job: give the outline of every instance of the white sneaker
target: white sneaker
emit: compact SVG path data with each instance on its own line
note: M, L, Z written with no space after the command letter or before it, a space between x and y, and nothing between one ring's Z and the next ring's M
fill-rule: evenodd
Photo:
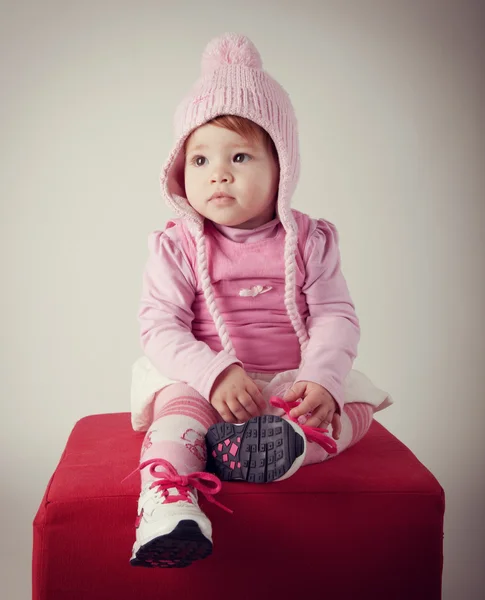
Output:
M157 479L144 485L138 503L138 513L136 521L136 537L130 562L132 566L161 567L169 568L189 566L193 561L205 558L212 553L212 527L209 520L199 507L197 492L191 484L197 476L208 474L197 473L185 477L179 476L171 464L159 459L155 459L142 464L140 468L151 465L150 471ZM163 467L165 472L155 470L157 466Z

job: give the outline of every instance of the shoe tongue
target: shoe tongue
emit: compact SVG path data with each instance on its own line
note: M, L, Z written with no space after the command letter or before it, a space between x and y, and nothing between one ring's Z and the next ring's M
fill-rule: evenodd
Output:
M178 501L184 501L192 503L192 498L193 496L197 497L196 492L191 486L178 486L174 485L173 487L167 488L168 497L163 497L163 491L162 494L162 502L171 502L175 498L180 497Z
M179 495L184 494L188 492L190 492L190 488L183 486L176 486L168 488L168 494L172 496L175 495Z

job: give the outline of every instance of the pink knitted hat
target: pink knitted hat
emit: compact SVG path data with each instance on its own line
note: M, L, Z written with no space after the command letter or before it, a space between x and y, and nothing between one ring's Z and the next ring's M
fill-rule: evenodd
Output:
M291 197L297 183L300 167L297 125L294 111L287 93L270 75L263 70L260 54L254 45L246 36L229 33L216 38L209 42L202 56L202 71L200 77L178 107L174 119L175 145L162 169L160 178L161 190L170 205L179 216L188 219L197 243L198 269L208 307L217 327L224 349L234 355L234 350L224 323L215 303L214 294L209 276L203 231L203 217L192 208L185 197L184 178L184 143L192 131L218 116L231 115L243 117L253 121L269 133L275 145L279 157L280 175L277 203L277 213L286 232L285 247L285 305L303 349L308 339L305 327L298 312L295 296L295 254L297 242L297 226L290 208Z

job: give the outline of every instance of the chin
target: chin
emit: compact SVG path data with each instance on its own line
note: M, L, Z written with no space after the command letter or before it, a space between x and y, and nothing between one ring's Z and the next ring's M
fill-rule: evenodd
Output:
M217 224L229 227L239 227L243 225L244 225L245 221L238 220L236 219L213 219L213 222L217 223Z
M223 214L213 215L207 215L207 218L217 224L230 227L237 227L240 225L244 224L247 220L232 216L229 215L225 216Z

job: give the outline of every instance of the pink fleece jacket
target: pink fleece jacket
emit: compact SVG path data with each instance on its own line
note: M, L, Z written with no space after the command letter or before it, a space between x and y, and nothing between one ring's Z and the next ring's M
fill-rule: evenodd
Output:
M284 229L278 218L254 230L242 230L216 225L206 220L204 227L210 275L218 307L225 322L236 352L237 358L224 351L211 316L208 311L197 274L195 242L183 219L170 220L164 231L156 231L149 236L149 257L144 274L141 304L139 313L142 346L147 357L163 375L187 383L208 400L215 378L232 363L241 364L248 372L275 373L299 368L295 381L309 381L319 383L331 393L342 410L343 402L343 383L353 364L360 335L359 324L340 265L337 231L332 224L322 219L316 220L292 210L298 225L299 241L296 259L297 306L307 327L310 339L302 361L299 342L289 318L284 302L285 271L284 266Z

